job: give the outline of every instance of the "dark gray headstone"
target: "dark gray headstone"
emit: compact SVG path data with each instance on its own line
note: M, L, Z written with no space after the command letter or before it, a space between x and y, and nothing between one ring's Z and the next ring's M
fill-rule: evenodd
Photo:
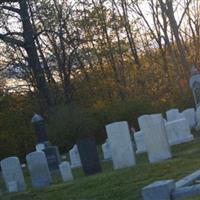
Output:
M35 114L32 119L31 121L34 126L35 131L37 139L37 143L44 143L48 141L47 135L46 133L46 129L44 120L40 115L36 114Z
M58 171L59 169L59 165L61 162L60 154L57 146L49 146L47 147L43 150L46 156L48 164L48 166L51 172L54 171Z
M91 138L87 138L89 139L82 139L77 141L77 144L83 169L85 174L88 175L90 175L98 173L102 171L101 167L97 150L95 140Z

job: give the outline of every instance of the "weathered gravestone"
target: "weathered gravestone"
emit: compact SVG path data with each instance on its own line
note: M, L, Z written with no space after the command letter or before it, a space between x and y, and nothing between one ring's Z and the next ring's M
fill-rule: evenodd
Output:
M11 192L18 192L25 191L26 189L26 184L25 184L23 172L21 167L19 159L16 157L8 157L1 161L1 168L3 177L8 191Z
M111 160L112 158L111 154L110 147L108 140L108 138L104 144L102 144L102 148L103 156L104 160Z
M167 133L168 140L170 145L174 145L179 144L186 142L192 141L194 138L194 137L191 133L190 128L186 119L184 118L185 119L181 119L172 121L165 123L165 125Z
M47 159L49 169L51 172L58 171L59 169L59 164L61 163L61 159L59 151L57 146L49 146L47 147L43 150Z
M195 103L197 109L199 107L200 103L200 75L197 70L194 64L191 71L190 86L192 90Z
M36 114L35 114L32 119L31 121L34 127L37 139L37 144L41 144L47 142L48 140L46 132L46 129L44 120L40 115Z
M156 162L171 158L172 157L169 144L165 127L163 118L161 114L154 114L152 115L144 115L138 118L139 125L141 130L144 134L145 143L147 151L148 156L150 163Z
M73 178L73 177L71 169L69 162L65 161L66 162L62 162L59 166L60 171L63 181L66 182L74 179Z
M166 110L167 121L171 121L184 118L184 115L181 113L180 113L178 109L171 109L167 111Z
M146 152L146 148L144 138L144 133L141 131L137 131L139 132L135 132L134 137L136 144L136 149L137 147L136 153L138 154Z
M195 109L194 108L190 108L185 110L182 112L182 113L187 121L190 127L191 128L195 127L196 123L196 118Z
M44 152L32 152L26 156L26 159L27 163L31 178L33 188L39 188L47 186L52 182L51 175L48 166L47 160Z
M79 152L82 165L84 171L86 175L90 175L101 172L102 170L100 163L95 140L92 138L84 138L86 139L81 139L77 141L78 150Z
M131 140L129 127L127 122L125 121L121 121L123 122L117 122L106 125L106 130L110 146L111 153L113 164L114 169L119 169L133 166L136 164L135 155L133 149L133 145Z
M82 166L79 153L77 145L72 146L74 147L69 151L70 160L71 164L71 168L75 168L80 167Z

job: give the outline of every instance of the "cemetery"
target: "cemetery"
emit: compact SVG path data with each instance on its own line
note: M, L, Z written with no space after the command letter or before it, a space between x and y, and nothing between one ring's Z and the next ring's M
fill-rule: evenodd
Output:
M177 200L181 199L190 200L200 200L200 55L200 0L157 0L132 1L124 0L0 0L0 200Z

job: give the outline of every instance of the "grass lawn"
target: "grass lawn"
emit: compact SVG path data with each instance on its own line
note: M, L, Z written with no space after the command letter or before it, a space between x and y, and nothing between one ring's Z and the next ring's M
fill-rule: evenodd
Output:
M173 154L173 159L154 164L150 164L148 163L146 154L138 155L137 158L137 164L135 167L114 171L112 168L112 163L106 162L102 162L103 173L88 177L85 177L81 169L77 169L73 171L76 180L64 184L59 177L54 177L54 184L44 189L32 189L30 183L30 179L27 172L25 172L26 181L28 186L27 191L23 193L11 194L6 193L3 183L0 183L0 187L3 192L0 198L0 200L141 200L141 188L154 181L165 179L178 179L191 173L200 168L200 137L196 137L194 141L189 143L175 146L172 148ZM200 195L199 197L189 199L192 200L200 200Z

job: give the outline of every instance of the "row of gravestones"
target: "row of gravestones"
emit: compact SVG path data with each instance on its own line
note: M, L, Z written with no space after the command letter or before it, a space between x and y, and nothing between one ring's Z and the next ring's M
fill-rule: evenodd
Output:
M82 166L86 175L94 174L102 171L97 151L96 144L94 139L83 139L78 141L76 146L69 152L71 160L71 167L70 167L68 162L60 163L58 148L54 146L50 146L43 144L45 148L40 144L36 147L37 151L29 154L26 157L27 164L30 174L33 187L41 187L49 185L52 181L50 172L59 169L64 181L73 179L71 168L81 166ZM156 114L152 115L145 115L138 118L139 125L144 135L145 146L150 162L155 162L170 158L171 154L169 140L167 136L166 125L167 123L171 123L170 118L171 114L167 114L167 118L169 122L165 122L161 114ZM130 134L130 130L127 122L116 122L106 126L106 128L108 139L104 146L110 151L105 152L105 147L104 152L106 159L112 159L114 169L118 169L133 166L136 164L135 153ZM14 157L10 157L1 161L1 166L2 172L8 191L20 191L24 190L25 186L22 170L18 158ZM184 123L180 124L181 126L185 124L189 126L185 119L177 119L174 121L183 121ZM174 109L172 113L175 113Z
M172 145L179 144L192 141L194 137L191 133L191 129L194 128L197 123L195 110L193 108L184 110L181 114L177 109L173 109L169 110L166 112L167 120L163 119L162 120L163 126L163 131L159 132L162 134L165 133L166 137L167 137L167 141L170 146ZM142 131L135 132L134 135L134 139L136 146L136 153L142 153L147 152L147 146L149 146L148 149L150 149L154 146L157 148L156 146L160 146L159 145L157 141L156 139L154 144L152 140L152 147L151 147L150 143L149 132L155 131L156 132L157 131L157 127L159 127L159 119L157 126L155 121L148 125L148 120L144 121L144 123L143 124L142 119L146 117L145 116L141 116L138 120L141 130ZM102 145L102 149L105 161L106 160L112 159L112 158L110 146L110 141L107 139L105 143ZM149 125L148 129L144 127ZM151 115L152 117L155 115Z
M170 145L170 146L192 141L194 138L192 134L191 135L191 130L195 127L197 123L197 119L195 109L193 108L189 108L191 109L187 109L180 113L178 109L173 109L169 110L166 112L167 120L164 119L164 123L167 135L168 141ZM134 137L136 143L137 149L136 153L142 153L146 152L146 147L145 143L144 134L142 130L141 131L135 132Z
M51 184L52 183L52 179L48 164L47 159L44 152L32 152L26 156L26 160L28 169L30 174L32 186L35 188L39 188L47 186ZM22 167L21 167L19 159L16 157L9 157L7 158L6 158L0 162L2 175L7 189L10 192L18 192L25 191L26 189L26 184L24 178ZM66 162L62 162L59 166L61 176L62 174L63 181L68 181L73 179L73 177L69 163L65 161Z
M195 113L194 109L188 109L180 113L176 108L171 110L167 111L167 121L163 118L161 114L147 115L142 116L138 118L139 126L140 124L141 131L134 134L135 141L137 148L136 152L147 152L150 162L155 162L170 158L171 156L170 145L178 144L190 141L194 139L190 129L196 124L195 119ZM127 122L117 122L107 125L106 128L107 135L108 137L106 141L102 146L103 155L105 160L112 160L114 169L118 169L126 167L133 166L136 164L134 146L131 139L129 126ZM71 163L71 168L81 167L81 160L79 155L79 151L76 144L69 152Z

